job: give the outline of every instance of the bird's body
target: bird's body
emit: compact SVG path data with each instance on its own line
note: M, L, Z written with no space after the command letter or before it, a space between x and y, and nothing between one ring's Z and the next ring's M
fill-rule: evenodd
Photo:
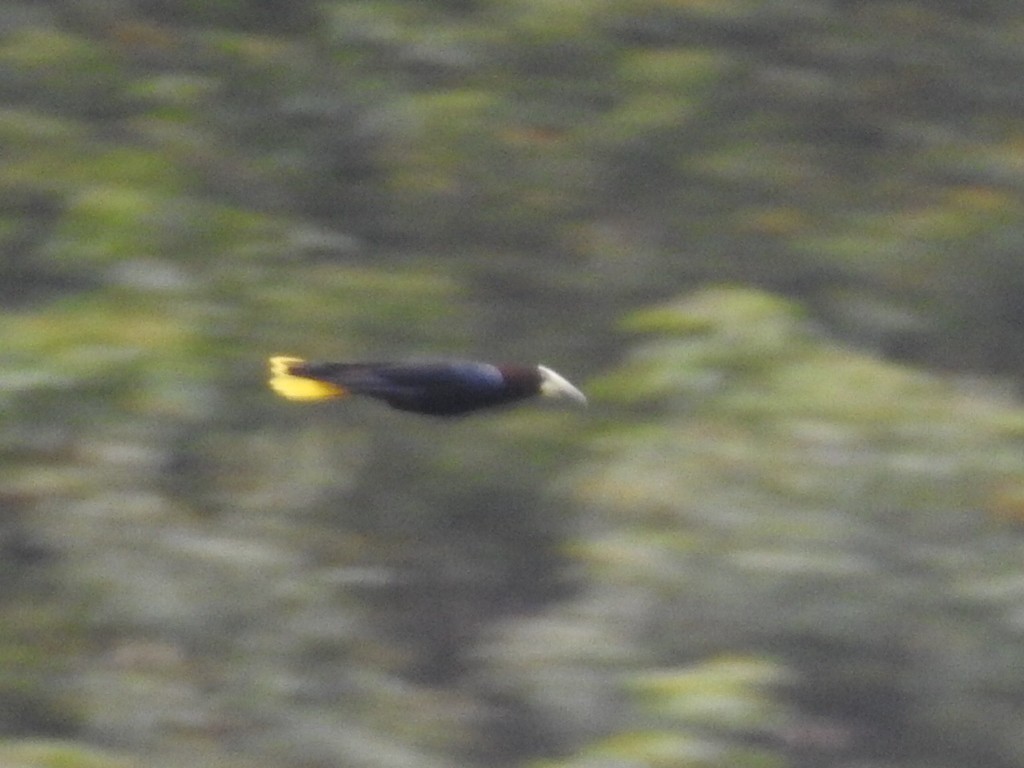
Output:
M481 409L513 403L537 395L562 395L584 403L586 397L560 375L543 366L499 365L470 361L359 362L352 363L308 362L297 358L275 357L270 360L271 372L270 387L283 397L296 400L317 400L362 395L378 399L397 409L435 416L457 416Z

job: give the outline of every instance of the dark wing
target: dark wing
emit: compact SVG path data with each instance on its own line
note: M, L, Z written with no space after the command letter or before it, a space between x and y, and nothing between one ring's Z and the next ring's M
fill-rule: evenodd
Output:
M493 365L471 362L438 362L393 364L380 367L373 372L376 382L364 389L352 389L385 401L394 408L433 415L456 415L508 401L509 388L501 371Z

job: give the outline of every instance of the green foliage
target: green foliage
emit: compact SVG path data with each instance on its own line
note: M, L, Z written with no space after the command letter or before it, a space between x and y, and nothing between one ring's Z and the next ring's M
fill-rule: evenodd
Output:
M7 742L0 761L20 766L165 765L608 765L1015 765L1020 763L1022 413L997 386L926 372L914 362L1018 373L1021 368L1021 23L1014 3L763 3L750 0L389 0L31 3L5 5L0 52L0 364L0 561L0 730L123 744L126 759L63 742ZM411 419L359 401L303 408L275 400L263 385L268 354L331 358L463 355L546 363L583 384L594 403L586 414L534 408L449 424Z
M45 741L10 741L0 744L0 760L11 768L128 768L134 764L131 760L119 755L85 747L77 744Z
M786 665L814 669L818 685L835 676L837 700L823 706L841 708L843 697L908 697L906 714L922 732L941 733L947 726L947 710L924 690L969 698L972 706L994 714L1000 698L942 672L949 661L938 638L952 631L979 643L1005 629L1002 611L974 603L972 629L963 628L961 580L994 585L1013 577L1021 552L1021 539L1002 519L1003 494L1024 480L1018 449L1021 410L986 400L948 380L890 364L814 339L789 304L743 290L708 290L678 303L638 313L629 324L651 337L596 391L646 423L630 429L610 427L595 443L604 458L578 473L572 492L588 509L603 509L608 523L576 543L571 551L609 591L630 587L643 607L632 620L648 628L650 647L660 654L689 657L708 648L786 647ZM859 657L822 662L815 649L834 649L855 641ZM907 694L903 686L922 664L935 684ZM900 639L935 632L925 651ZM980 677L1005 674L1004 660L992 660ZM860 691L846 676L859 667L864 675ZM717 713L711 699L694 699L698 718L704 706ZM1014 642L1004 651L1019 662L1023 649ZM907 748L930 754L926 741Z
M737 768L773 768L782 764L752 749L722 747L716 743L672 730L659 731L645 731L620 734L587 750L584 754L566 761L541 762L541 766L564 766L575 768L605 765L611 762L617 765L636 767L665 768L671 767L686 768L715 768L719 766L733 766Z
M640 674L633 685L649 710L693 726L739 731L765 731L778 725L780 710L770 696L758 695L758 688L778 687L785 679L785 672L776 666L761 660L740 658L723 658L707 662L697 668L652 671Z
M785 764L765 750L731 744L722 734L762 734L778 727L783 720L782 708L766 693L766 688L779 685L785 672L770 664L757 659L731 658L714 660L683 669L657 670L637 674L629 683L640 710L661 726L648 729L619 732L590 746L568 760L541 762L545 766L588 766L613 761L617 764L635 766L671 766L709 768L717 766L738 766L753 768L767 768Z
M83 77L91 77L100 74L110 74L116 71L108 51L101 46L85 38L53 29L31 28L8 38L0 49L0 61L21 72L41 74L46 77L75 73Z

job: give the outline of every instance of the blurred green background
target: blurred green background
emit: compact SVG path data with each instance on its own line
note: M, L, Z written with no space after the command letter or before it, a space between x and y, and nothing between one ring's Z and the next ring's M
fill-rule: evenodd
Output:
M1015 0L186 0L7 0L0 9L0 758L3 768L419 768L517 766L548 768L1012 768L1024 765L1024 425L1017 386L1024 369L1024 11ZM417 418L362 401L302 406L277 399L264 387L268 354L338 359L447 355L551 365L592 395L587 411L531 406L451 422Z

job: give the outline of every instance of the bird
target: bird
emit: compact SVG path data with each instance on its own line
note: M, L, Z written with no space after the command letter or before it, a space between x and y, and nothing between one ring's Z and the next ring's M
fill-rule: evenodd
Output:
M536 396L562 397L583 405L588 401L584 393L559 374L545 366L507 365L464 360L389 362L310 362L296 357L274 356L269 359L271 389L286 399L300 401L319 401L359 395L381 400L394 409L439 417L459 416L480 410L514 403Z

